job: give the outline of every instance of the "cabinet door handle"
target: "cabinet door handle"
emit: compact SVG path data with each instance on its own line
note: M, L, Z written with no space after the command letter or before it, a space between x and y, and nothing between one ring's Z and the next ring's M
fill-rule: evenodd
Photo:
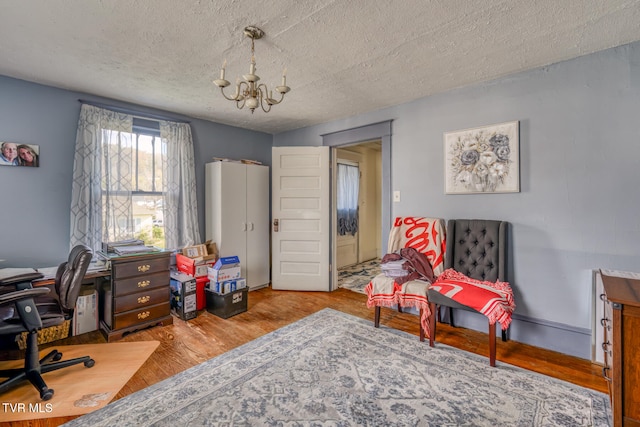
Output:
M247 231L247 224L248 223L244 222L242 224L242 231Z
M273 230L274 232L278 232L279 225L279 221L278 219L274 219L273 222Z
M249 231L253 231L254 229L254 223L250 222L249 225Z
M606 366L602 368L602 374L605 380L611 382L611 379L607 374L610 369L608 366Z

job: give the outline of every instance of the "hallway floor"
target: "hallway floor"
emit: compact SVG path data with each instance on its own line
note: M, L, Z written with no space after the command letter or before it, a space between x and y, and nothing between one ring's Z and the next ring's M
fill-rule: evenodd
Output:
M381 273L380 264L380 258L374 259L350 266L342 268L338 270L338 287L348 289L355 292L364 293L364 289L372 278Z

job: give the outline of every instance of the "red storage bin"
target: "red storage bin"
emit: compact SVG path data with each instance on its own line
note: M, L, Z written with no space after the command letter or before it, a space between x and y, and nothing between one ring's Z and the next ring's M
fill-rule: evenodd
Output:
M201 310L206 308L206 298L205 289L209 283L209 279L205 276L206 277L200 277L196 278L196 306L197 310Z

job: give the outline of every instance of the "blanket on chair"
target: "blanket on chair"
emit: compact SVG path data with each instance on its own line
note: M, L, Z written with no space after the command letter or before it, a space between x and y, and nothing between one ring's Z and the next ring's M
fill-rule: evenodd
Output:
M515 309L515 304L512 289L508 282L491 282L472 279L463 274L452 269L446 269L431 285L429 289L438 291L441 294L475 310L487 316L491 324L499 322L503 330L507 329L512 319L512 314Z
M425 255L429 262L434 278L444 271L444 256L446 244L444 220L437 218L415 217L397 217L390 232L387 252L392 253L401 249L410 247ZM414 307L420 310L421 314L420 319L421 325L427 336L429 335L428 318L430 313L427 292L430 281L411 280L401 284L397 283L393 278L380 274L370 281L364 290L368 297L367 302L367 308L381 306L390 308L398 305L402 307Z

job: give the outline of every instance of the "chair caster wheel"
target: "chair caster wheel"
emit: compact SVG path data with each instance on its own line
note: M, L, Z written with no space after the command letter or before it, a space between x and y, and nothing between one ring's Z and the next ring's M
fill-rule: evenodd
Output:
M53 358L52 360L54 361L58 361L62 359L63 355L61 352L57 352Z
M52 389L46 388L40 392L40 396L43 401L47 401L51 399L52 398L54 394L54 390Z
M84 366L88 368L90 368L94 366L95 365L95 361L92 359L90 359L85 362L84 361Z

